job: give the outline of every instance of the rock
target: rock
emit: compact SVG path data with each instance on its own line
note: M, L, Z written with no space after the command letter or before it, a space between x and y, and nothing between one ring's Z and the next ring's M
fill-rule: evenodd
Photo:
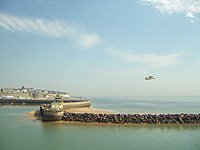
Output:
M65 112L63 116L63 120L65 121L84 122L88 123L90 122L109 123L115 123L119 124L130 123L138 123L157 124L166 124L166 123L170 124L189 123L200 123L200 114L161 114L157 115L149 114L145 114L141 115L137 114L100 114L82 113L73 113Z

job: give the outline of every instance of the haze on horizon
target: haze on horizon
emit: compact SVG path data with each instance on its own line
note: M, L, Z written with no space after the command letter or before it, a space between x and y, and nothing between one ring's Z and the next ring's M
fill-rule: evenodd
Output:
M173 0L169 1L163 0L126 0L128 1L114 0L107 1L87 0L83 1L61 0L56 1L52 0L20 0L16 1L8 0L2 0L0 3L0 75L0 87L21 87L21 86L65 91L78 96L100 97L113 96L153 96L200 95L200 51L200 1L194 0ZM145 77L151 75L155 76L156 80L145 81Z

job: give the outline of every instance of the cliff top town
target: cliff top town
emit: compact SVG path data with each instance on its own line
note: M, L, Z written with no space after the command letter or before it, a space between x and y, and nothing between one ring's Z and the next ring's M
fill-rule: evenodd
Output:
M53 99L57 96L61 97L65 99L70 98L70 94L65 92L57 91L42 89L27 88L26 89L23 85L22 88L1 88L0 93L0 98L5 99Z

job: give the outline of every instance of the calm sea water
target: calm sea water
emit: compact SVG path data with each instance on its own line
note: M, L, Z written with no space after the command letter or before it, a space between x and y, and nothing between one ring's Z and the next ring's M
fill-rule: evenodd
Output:
M92 99L92 103L93 107L96 107L116 111L114 112L129 113L200 113L200 96L196 96L184 97L178 96L176 97L133 97L125 98L127 97L119 98L98 98Z
M40 108L37 106L2 106L0 109L0 150L38 150L42 149L55 150L104 150L174 150L200 150L200 125L133 125L129 126L117 125L106 125L102 126L98 125L88 125L78 124L74 125L70 124L46 123L38 121L33 121L25 117L26 112ZM113 110L117 112L127 112L131 113L140 112L159 112L168 113L172 112L174 113L179 112L196 113L200 113L200 97L170 98L156 98L114 98L116 99L106 98L92 99L93 108L94 107Z

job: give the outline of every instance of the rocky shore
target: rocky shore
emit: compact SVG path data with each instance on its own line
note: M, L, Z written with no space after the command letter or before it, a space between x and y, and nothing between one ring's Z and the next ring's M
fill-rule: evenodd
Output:
M71 109L66 109L62 118L62 121L68 123L66 122L70 122L74 123L76 122L85 123L97 123L124 124L200 124L200 114L149 114L117 114L113 113L113 112L95 108L73 108ZM29 118L41 120L40 110L36 110L38 111L33 111L26 114Z
M200 124L200 114L104 114L84 113L77 113L65 112L63 117L63 121L75 122L94 123L104 123L123 124L129 124L133 123L144 124Z

